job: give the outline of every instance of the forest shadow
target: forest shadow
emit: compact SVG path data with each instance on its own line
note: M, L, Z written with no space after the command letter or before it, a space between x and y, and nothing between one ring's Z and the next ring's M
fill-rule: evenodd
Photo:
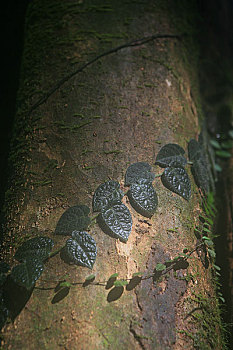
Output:
M62 286L61 283L65 281L62 281L58 283L54 290L55 294L51 302L53 304L55 304L63 300L68 295L70 291L70 287L66 286Z
M29 290L25 288L20 286L13 281L9 275L4 285L3 294L4 300L9 311L9 316L13 322L15 319L20 313L23 309L30 298L33 291L34 287Z

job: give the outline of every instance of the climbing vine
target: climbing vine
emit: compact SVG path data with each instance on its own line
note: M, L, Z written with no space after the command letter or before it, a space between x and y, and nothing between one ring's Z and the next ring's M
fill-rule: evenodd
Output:
M16 252L14 258L20 263L12 268L5 262L0 262L0 329L4 326L9 314L10 305L7 299L6 285L9 280L30 293L33 289L36 282L43 272L46 261L59 253L63 261L92 269L97 257L97 246L93 237L86 231L93 220L97 221L104 233L127 244L132 227L132 216L127 206L122 203L123 196L127 195L132 206L138 213L146 217L152 217L156 211L159 202L155 189L152 184L155 177L161 176L161 180L165 187L189 201L191 194L191 186L189 177L185 169L187 162L184 149L176 144L167 144L161 148L154 163L165 169L163 173L158 175L153 174L150 165L145 162L138 162L130 165L126 171L125 178L125 186L129 187L128 193L123 193L118 182L111 180L99 185L93 196L93 212L99 212L91 221L89 216L90 210L86 205L76 205L66 210L59 219L54 232L55 235L65 235L70 236L63 247L53 251L54 243L51 238L39 236L28 240L21 245ZM213 197L209 191L208 175L203 181L203 168L207 166L202 147L198 141L190 140L189 145L189 161L195 174L194 178L198 186L203 193L203 205L205 214L202 218L202 228L196 228L195 233L197 240L197 245L190 251L186 248L173 260L158 263L155 267L153 274L146 274L139 271L133 274L132 278L117 280L118 274L111 275L107 281L94 282L95 275L89 275L83 283L84 286L91 283L122 288L126 285L137 285L143 279L151 278L155 281L172 270L177 270L182 262L183 269L188 267L187 261L194 252L198 254L203 264L207 267L209 260L215 258L210 227L213 223L213 216L215 208L213 202ZM62 281L59 288L70 288L74 283Z

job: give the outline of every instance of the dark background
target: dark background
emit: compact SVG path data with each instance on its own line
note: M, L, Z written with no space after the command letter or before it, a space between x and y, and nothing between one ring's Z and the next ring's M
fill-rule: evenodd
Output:
M1 2L0 8L0 14L1 58L0 72L1 76L0 83L0 161L0 211L1 209L4 197L4 193L8 177L7 168L7 162L12 124L13 124L16 102L16 95L18 87L20 66L20 60L23 48L24 26L24 21L26 9L29 0L8 0Z

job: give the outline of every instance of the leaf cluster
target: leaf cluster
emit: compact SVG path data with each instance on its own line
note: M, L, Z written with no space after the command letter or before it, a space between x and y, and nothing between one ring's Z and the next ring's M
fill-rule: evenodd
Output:
M167 144L161 148L156 158L156 162L154 163L161 167L165 168L164 172L161 177L162 182L165 187L184 198L184 199L189 200L191 195L191 185L189 177L185 169L184 168L187 163L187 161L184 156L185 152L183 148L176 144Z
M87 231L91 221L89 216L90 210L86 205L76 205L67 209L61 216L55 228L55 234L69 236L64 247L52 252L54 244L53 240L47 237L40 236L28 240L21 245L16 252L14 257L19 263L11 269L5 262L0 262L0 329L4 325L9 313L5 302L4 287L8 279L12 280L15 284L28 291L32 290L43 271L45 262L50 258L60 252L62 258L65 262L92 269L97 256L97 248L95 240ZM111 180L100 185L96 190L93 197L93 211L98 213L98 223L105 233L126 243L132 230L132 217L129 210L122 202L124 194L118 182ZM152 183L155 177L151 170L151 166L145 162L132 163L127 169L125 176L125 186L130 186L127 195L132 206L139 214L149 218L155 213L158 203L158 198ZM163 184L170 190L188 200L191 194L191 187L189 178L184 168L187 162L183 148L175 144L166 144L158 153L155 164L165 168L161 178ZM117 275L112 275L107 284L117 287L123 287L127 285L129 288L141 279L141 273L136 273L132 278L133 282L128 284L127 280L117 280ZM203 160L201 150L194 140L190 140L189 153L193 162ZM206 226L202 240L207 248L209 256L215 258L212 241L208 236L208 230ZM210 217L214 211L213 197L209 195L204 205L204 209L210 223ZM168 266L160 262L155 269L157 273L165 272ZM84 283L88 284L95 280L95 275L90 275ZM71 283L63 280L62 288L70 288ZM198 184L202 187L200 180Z

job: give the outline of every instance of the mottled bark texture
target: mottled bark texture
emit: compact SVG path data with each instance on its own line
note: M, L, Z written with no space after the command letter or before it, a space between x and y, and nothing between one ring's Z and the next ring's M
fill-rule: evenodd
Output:
M117 180L124 191L124 175L128 165L139 161L148 162L156 174L161 173L161 169L153 164L160 147L168 143L179 143L187 152L187 142L199 134L201 121L197 75L196 16L195 1L180 5L179 1L115 1L33 0L29 5L26 22L25 43L14 136L12 143L11 163L13 176L6 197L4 249L8 260L22 241L37 235L53 237L57 248L63 245L67 237L54 236L56 223L65 210L73 205L84 204L91 208L93 194L98 185L109 179ZM21 295L25 300L20 303L14 297L15 311L13 317L17 316L13 325L8 323L3 331L3 347L11 349L160 349L211 348L222 349L218 313L211 270L205 268L195 251L188 261L188 265L173 269L160 279L146 279L125 288L121 287L108 289L102 285L81 285L86 277L93 272L96 281L107 281L112 274L119 273L119 278L131 278L133 274L140 271L145 275L152 274L157 263L163 263L176 257L186 248L190 251L195 248L196 240L194 229L201 211L199 191L193 181L191 199L187 201L166 189L158 176L153 183L158 195L158 209L151 219L143 217L132 208L125 196L122 201L129 207L133 220L133 228L127 243L123 243L105 234L97 224L92 225L89 232L96 241L99 252L92 272L86 268L66 265L58 254L46 263L45 271L36 284L31 296ZM42 104L28 113L33 105L62 79L101 53L128 42L157 34L179 35L179 38L158 38L136 46L130 46L104 56L70 79L58 89ZM64 280L78 283L58 295L54 289L59 282ZM210 309L207 314L203 308L204 301ZM19 314L20 305L24 305L28 301Z

